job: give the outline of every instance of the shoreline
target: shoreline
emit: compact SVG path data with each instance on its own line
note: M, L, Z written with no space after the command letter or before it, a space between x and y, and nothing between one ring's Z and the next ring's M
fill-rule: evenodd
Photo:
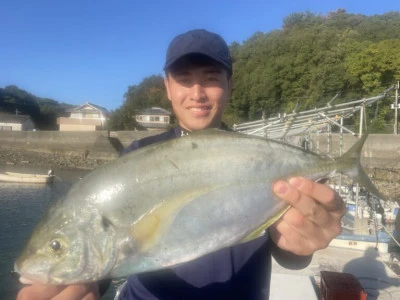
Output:
M0 166L14 166L37 167L58 170L74 170L78 169L83 170L92 170L101 165L109 161L110 160L88 158L83 155L80 156L76 155L65 155L53 153L48 153L24 150L22 149L15 149L7 148L9 149L0 148Z

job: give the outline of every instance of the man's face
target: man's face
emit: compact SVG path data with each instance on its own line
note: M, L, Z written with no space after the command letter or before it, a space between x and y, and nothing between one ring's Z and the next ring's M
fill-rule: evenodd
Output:
M217 64L211 64L203 66L187 63L182 63L177 67L168 72L167 76L164 80L169 100L171 101L172 107L179 121L181 127L190 131L194 131L209 128L220 127L223 113L231 93L231 81L228 77L226 70Z

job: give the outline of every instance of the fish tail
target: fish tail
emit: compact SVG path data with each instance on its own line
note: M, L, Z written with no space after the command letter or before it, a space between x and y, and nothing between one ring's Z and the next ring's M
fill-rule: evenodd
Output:
M381 193L380 193L376 187L372 182L368 176L366 172L361 165L361 155L364 144L368 137L368 133L360 138L345 154L338 159L339 165L352 166L354 167L350 168L344 168L342 172L353 180L356 181L369 191L369 192L382 199L388 198Z

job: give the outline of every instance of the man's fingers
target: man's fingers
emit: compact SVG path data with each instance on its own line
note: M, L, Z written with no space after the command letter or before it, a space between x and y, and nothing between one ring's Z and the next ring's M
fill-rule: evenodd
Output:
M69 299L72 300L93 300L100 299L100 297L98 289L98 284L96 283L89 283L91 284L70 285L55 297L52 299L55 300Z
M17 296L17 300L47 299L58 300L66 299L71 300L95 300L100 299L100 297L97 283L88 283L90 284L71 285L67 286L45 285L35 285L27 286L20 290Z
M324 248L328 245L323 235L323 231L319 230L313 224L308 221L308 227L307 225L298 230L299 229L289 223L285 222L285 220L280 220L281 222L277 223L270 227L269 232L272 239L278 247L284 250L293 252L298 255L309 255L313 253L316 249L320 249Z
M306 194L317 201L322 205L329 211L342 210L343 206L343 201L339 195L332 189L329 186L309 180L305 178L298 177L294 177L289 179L289 184L293 186L302 193Z
M341 217L345 213L346 209L345 205L341 197L329 187L323 184L320 184L304 178L298 177L294 177L289 179L288 183L284 181L279 181L274 184L273 189L276 195L282 199L290 203L292 206L297 208L308 215L310 215L310 210L312 210L314 215L320 213L314 209L319 206L318 204L322 206L325 211L338 213ZM311 198L311 202L308 202Z
M296 208L299 213L304 217L310 220L315 223L320 224L329 221L326 210L317 202L313 198L306 194L301 192L289 184L283 181L279 181L274 186L274 192L283 200L288 202L292 207ZM293 222L301 221L301 216L291 216Z
M340 221L346 210L344 202L339 195L327 186L301 177L295 177L285 181L277 181L273 186L273 191L278 197L292 206L270 229L270 235L274 242L281 248L299 255L309 255L319 249L327 247L330 241L341 232L341 225Z
M42 299L51 299L62 291L62 290L66 288L66 286L62 286L36 285L32 285L30 286L26 286L20 290L17 296L17 300L21 300Z

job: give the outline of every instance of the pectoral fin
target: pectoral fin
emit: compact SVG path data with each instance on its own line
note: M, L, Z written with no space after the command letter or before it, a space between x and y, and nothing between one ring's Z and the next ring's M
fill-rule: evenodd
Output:
M142 253L145 252L152 248L167 231L170 227L173 221L180 211L185 205L199 197L218 189L221 186L214 186L214 187L195 190L196 191L191 191L180 194L173 198L164 200L161 204L155 207L150 211L142 216L139 220L134 223L131 229L131 236L137 243Z

